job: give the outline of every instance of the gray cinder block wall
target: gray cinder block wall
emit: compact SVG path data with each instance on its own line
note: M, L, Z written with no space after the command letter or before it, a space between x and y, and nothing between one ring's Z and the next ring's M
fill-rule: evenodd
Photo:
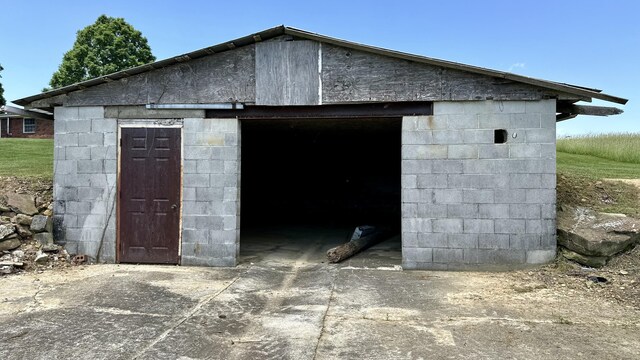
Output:
M184 119L184 150L182 252L182 265L235 266L239 252L240 236L239 191L240 170L239 155L239 121L235 119Z
M403 118L402 145L402 235L403 267L410 269L498 269L549 262L554 258L556 249L555 226L556 181L555 148L555 100L537 101L493 101L435 102L433 116L407 117ZM494 144L495 130L505 129L508 135L506 143Z
M106 119L103 107L55 107L54 148L55 153L54 170L54 235L57 242L64 243L69 252L89 255L92 259L107 262L115 262L116 225L115 210L117 143L117 119Z

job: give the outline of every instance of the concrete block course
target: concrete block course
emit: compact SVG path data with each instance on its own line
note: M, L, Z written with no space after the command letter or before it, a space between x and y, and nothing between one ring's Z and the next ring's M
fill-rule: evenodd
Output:
M183 232L182 241L183 247L182 264L187 265L214 266L235 266L239 240L239 160L239 122L235 119L209 119L187 118L184 122L184 157L186 165L183 169Z
M433 116L406 117L403 122L402 182L403 194L403 235L411 239L404 247L412 247L411 257L405 256L403 261L409 268L448 269L463 269L507 267L548 262L555 251L555 123L552 118L555 113L555 100L537 101L491 101L435 102ZM494 130L506 130L508 135L506 143L494 144ZM427 260L416 258L420 247L432 256ZM419 228L420 219L429 220L432 227ZM418 190L431 193L431 197L424 196Z
M102 146L104 143L104 134L100 133L96 133L90 132L92 133L82 133L78 134L78 146Z
M510 157L510 147L498 144L493 144L489 145L478 145L478 159L505 159Z
M494 219L464 219L463 222L464 226L463 227L463 233L480 234L494 234Z
M426 218L430 219L437 218L446 218L448 215L448 205L442 204L418 203L418 218Z
M438 160L432 161L430 163L432 167L432 173L458 174L463 173L463 164L462 160Z
M432 162L423 160L402 160L402 170L403 174L407 173L408 174L428 174L432 173Z
M445 174L421 174L416 176L416 185L418 189L443 188L448 188L448 176Z
M91 131L91 121L83 120L70 120L65 123L66 131L66 132L71 133L90 133Z
M465 145L448 145L447 151L448 159L478 159L478 147L475 145L467 144Z
M436 130L432 132L432 138L430 142L423 142L420 144L438 144L442 145L455 144L464 144L464 132L457 130Z

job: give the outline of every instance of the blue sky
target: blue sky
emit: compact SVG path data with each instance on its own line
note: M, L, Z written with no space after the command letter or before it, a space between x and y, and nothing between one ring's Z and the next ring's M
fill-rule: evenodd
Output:
M71 48L78 30L93 23L100 14L124 18L146 36L155 56L162 59L239 37L281 24L352 41L545 79L603 89L606 93L630 99L624 114L608 118L581 116L558 125L558 136L605 132L640 132L640 0L491 1L345 1L202 1L190 0L172 1L160 0L152 1L118 0L18 1L0 0L3 11L0 62L4 68L1 81L5 89L5 97L8 101L38 93L47 83L61 61L63 54Z

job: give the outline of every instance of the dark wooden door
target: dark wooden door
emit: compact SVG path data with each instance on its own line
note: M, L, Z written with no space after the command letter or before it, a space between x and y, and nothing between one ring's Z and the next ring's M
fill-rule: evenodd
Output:
M130 263L160 263L177 264L179 260L179 231L181 178L180 173L181 146L180 129L174 128L122 128L120 185L119 204L119 261Z

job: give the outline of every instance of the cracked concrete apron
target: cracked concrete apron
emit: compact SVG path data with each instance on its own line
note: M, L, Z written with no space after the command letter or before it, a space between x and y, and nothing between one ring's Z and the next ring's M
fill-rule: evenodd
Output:
M66 272L50 272L0 278L0 359L402 359L438 358L471 359L501 358L560 359L638 359L640 352L640 319L638 311L596 299L563 297L546 288L535 288L530 292L514 291L515 283L503 274L379 270L393 267L366 268L367 260L361 257L345 265L328 265L321 263L322 253L331 244L315 241L300 249L286 248L286 261L277 261L276 257L253 258L234 269L189 268L185 267L104 265L74 268ZM385 254L382 243L380 248L370 250L370 254ZM382 264L379 255L373 263Z

